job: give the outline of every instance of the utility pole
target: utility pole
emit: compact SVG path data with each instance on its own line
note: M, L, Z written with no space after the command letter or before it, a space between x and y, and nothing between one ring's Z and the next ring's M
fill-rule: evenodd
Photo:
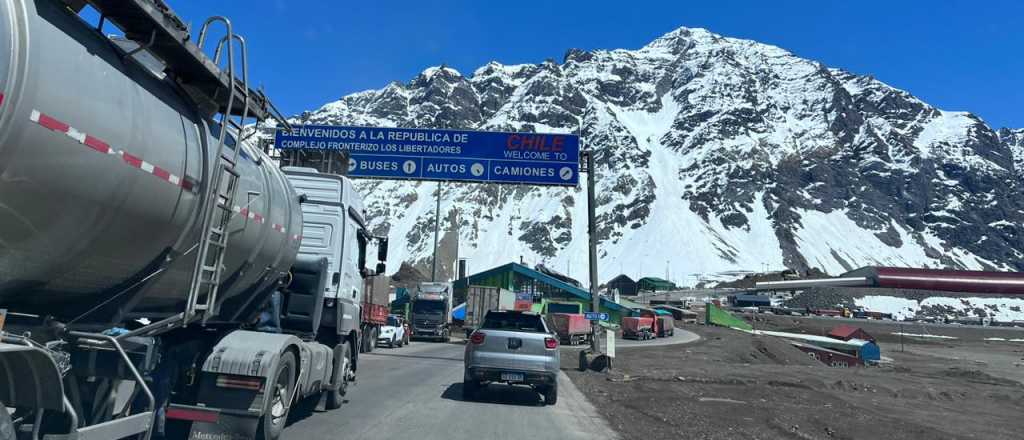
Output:
M596 228L595 175L593 155L593 150L583 150L587 172L588 202L588 226L589 248L589 271L590 291L592 298L592 312L600 312L600 299L597 276L597 243ZM594 354L600 351L597 335L599 335L599 319L592 322L593 331L591 341L591 348Z
M437 273L438 242L439 234L439 224L442 183L439 181L437 185L436 194L435 225L434 232L433 249L432 264L431 281L436 283Z

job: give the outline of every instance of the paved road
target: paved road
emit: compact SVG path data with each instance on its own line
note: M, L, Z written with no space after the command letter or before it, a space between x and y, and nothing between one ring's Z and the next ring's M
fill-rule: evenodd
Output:
M700 339L699 335L693 332L676 327L674 332L674 336L666 338L659 338L643 341L631 339L617 338L615 344L616 350L623 349L684 344L694 342ZM576 348L581 350L589 347L589 343L575 346L570 346L570 348ZM602 349L604 346L604 342L602 339L601 343Z
M559 379L559 400L554 407L540 405L541 398L529 388L491 385L477 402L466 402L461 399L462 361L463 345L415 342L408 346L394 349L380 348L360 358L358 384L349 388L348 401L341 409L328 412L299 411L294 415L282 438L290 440L335 439L442 439L446 440L481 439L614 439L616 435L563 373Z

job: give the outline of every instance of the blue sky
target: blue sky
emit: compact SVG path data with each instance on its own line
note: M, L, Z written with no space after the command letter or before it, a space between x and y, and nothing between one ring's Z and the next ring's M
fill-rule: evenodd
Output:
M551 58L560 61L568 48L599 49L636 48L680 26L703 27L727 36L752 39L780 46L800 56L863 74L872 74L883 81L906 90L943 109L972 111L995 127L1024 127L1024 1L785 1L536 1L361 1L315 0L217 1L171 0L167 2L187 21L197 25L211 14L227 14L249 42L251 78L265 85L271 98L287 115L314 108L352 92L382 87L392 80L408 81L426 67L444 63L467 74L492 59L506 64L535 63Z

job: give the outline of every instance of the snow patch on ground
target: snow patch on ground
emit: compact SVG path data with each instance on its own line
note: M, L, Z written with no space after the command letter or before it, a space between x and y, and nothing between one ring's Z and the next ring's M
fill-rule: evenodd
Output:
M906 298L889 296L867 296L853 300L856 305L870 311L892 314L894 319L901 320L915 317L922 308L935 307L952 308L958 315L974 317L979 317L975 312L978 308L994 321L1007 322L1024 320L1024 298L966 297L962 298L940 297L928 297L919 302L915 300Z
M811 267L817 267L830 274L840 274L861 266L869 264L887 266L914 267L932 267L940 264L925 254L925 250L911 236L908 232L895 223L891 224L901 236L902 246L897 248L885 244L875 235L875 231L862 228L847 216L846 210L838 210L826 213L814 210L800 210L802 228L795 233L796 241L800 251Z
M900 332L893 332L892 335L922 338L942 339L953 340L958 339L957 337L947 336L942 335L920 334Z

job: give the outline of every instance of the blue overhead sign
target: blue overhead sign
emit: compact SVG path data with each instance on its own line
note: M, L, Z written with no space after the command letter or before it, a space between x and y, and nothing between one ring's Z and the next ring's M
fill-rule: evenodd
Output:
M307 125L293 127L292 131L278 130L275 134L275 147L279 149L326 150L347 151L350 155L348 176L364 177L398 179L441 180L576 186L579 180L579 137L569 134L516 133L452 130Z

